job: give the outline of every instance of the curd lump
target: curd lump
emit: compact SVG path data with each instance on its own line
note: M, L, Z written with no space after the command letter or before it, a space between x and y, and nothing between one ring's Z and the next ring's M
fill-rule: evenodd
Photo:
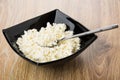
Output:
M66 25L62 23L53 23L52 25L48 22L46 27L41 27L41 28L38 32L37 29L30 29L26 31L24 31L24 35L23 35L17 39L17 42L16 42L19 47L20 51L22 51L25 56L30 59L36 62L40 62L41 63L57 60L71 55L78 51L80 48L80 38L76 37L78 38L67 39L69 40L63 40L58 43L58 44L55 42L58 40L64 37L70 36L73 35L73 31L65 31L66 29ZM49 46L54 45L57 44L57 46L51 47L53 48L47 47L41 47L44 46Z

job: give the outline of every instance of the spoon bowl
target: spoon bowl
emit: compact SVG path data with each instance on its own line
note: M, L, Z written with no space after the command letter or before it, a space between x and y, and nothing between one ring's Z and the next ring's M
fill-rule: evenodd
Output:
M18 44L17 46L16 42L18 38L19 37L24 34L24 31L27 30L35 28L35 29L40 30L42 26L43 27L47 25L46 24L47 22L54 23L65 23L67 26L67 30L70 30L74 32L74 35L80 33L86 32L89 31L87 28L80 23L70 17L59 10L57 9L55 10L54 10L44 14L31 19L23 22L19 24L13 26L5 29L3 29L3 33L7 41L11 47L16 53L17 54L21 57L27 61L37 65L46 65L59 64L67 62L71 60L72 59L73 59L80 54L91 44L97 39L97 36L94 34L87 35L85 36L79 37L81 40L80 46L80 50L79 50L75 53L69 56L53 61L46 62L42 63L33 61L32 60L27 58L19 49Z

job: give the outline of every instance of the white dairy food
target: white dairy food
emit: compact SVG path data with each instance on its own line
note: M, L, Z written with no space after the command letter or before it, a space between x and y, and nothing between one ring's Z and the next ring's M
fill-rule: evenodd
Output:
M73 35L73 31L65 31L66 27L66 25L62 23L56 24L58 23L53 23L53 25L52 25L49 23L47 23L47 27L46 28L42 27L38 32L36 29L31 29L27 31L24 31L24 35L23 35L17 39L17 42L16 42L19 47L19 49L23 52L26 57L36 62L41 62L39 63L47 62L63 58L73 54L78 50L80 49L80 40L77 36L77 38L67 39L69 40L63 40L58 43L60 44L57 44L57 46L51 48L47 47L41 47L44 46L50 46L54 44L56 44L56 42L54 42L64 37L70 36Z

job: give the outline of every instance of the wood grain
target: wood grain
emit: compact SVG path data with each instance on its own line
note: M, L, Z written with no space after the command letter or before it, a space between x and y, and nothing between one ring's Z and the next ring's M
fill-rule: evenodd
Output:
M75 59L72 61L60 66L44 66L46 67L41 66L37 66L30 63L24 60L16 54L15 53L10 47L6 41L2 33L2 29L7 28L11 26L19 23L39 15L57 8L58 9L69 15L80 22L86 26L88 27L86 28L92 29L116 23L120 25L120 0L0 0L0 80L119 80L120 78L120 28L115 30L113 30L103 33L99 33L98 35L98 39L88 48L80 55Z

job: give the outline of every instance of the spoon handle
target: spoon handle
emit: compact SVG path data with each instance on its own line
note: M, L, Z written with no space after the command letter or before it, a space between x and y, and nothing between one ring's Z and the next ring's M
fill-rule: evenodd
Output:
M109 30L113 29L118 28L118 25L116 24L111 25L106 27L96 29L82 33L71 36L67 37L64 38L64 40L72 38L79 37L87 35L94 33L96 33Z

